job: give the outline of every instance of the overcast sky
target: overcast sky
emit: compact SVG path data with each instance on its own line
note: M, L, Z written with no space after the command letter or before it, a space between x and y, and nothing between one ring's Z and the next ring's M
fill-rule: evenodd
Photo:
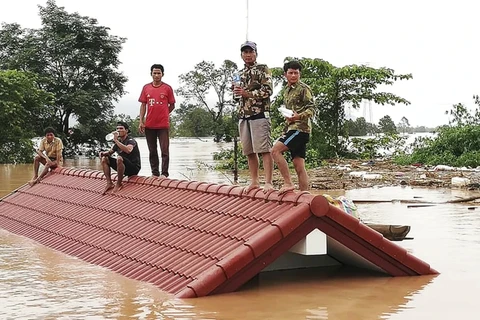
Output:
M282 66L284 57L293 56L324 59L337 66L367 63L374 67L389 67L400 73L413 73L413 80L398 82L389 90L411 101L410 106L372 106L373 122L377 121L388 113L396 124L404 115L412 126L434 126L447 123L448 119L444 113L452 104L460 102L474 108L472 96L480 93L478 85L480 71L479 56L476 48L480 21L477 16L480 5L471 0L444 1L382 0L336 0L332 1L312 0L249 0L248 38L258 44L258 61L272 67ZM164 1L139 0L124 2L108 0L57 0L57 5L62 6L68 11L98 19L99 24L111 28L111 34L127 38L120 56L122 70L129 80L126 86L127 93L118 103L116 112L137 116L139 109L138 96L143 85L151 80L149 67L154 63L162 63L165 68L164 81L178 88L178 75L192 70L195 64L203 60L212 61L218 65L227 58L241 65L239 46L247 37L247 0L186 0ZM44 6L47 0L24 0L20 1L2 1L0 7L0 22L16 22L25 27L40 28L37 4ZM364 111L360 110L352 113L361 117Z

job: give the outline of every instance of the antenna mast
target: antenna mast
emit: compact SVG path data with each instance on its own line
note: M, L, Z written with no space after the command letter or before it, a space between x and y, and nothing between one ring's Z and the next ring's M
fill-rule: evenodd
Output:
M248 41L249 25L249 0L246 0L246 41Z

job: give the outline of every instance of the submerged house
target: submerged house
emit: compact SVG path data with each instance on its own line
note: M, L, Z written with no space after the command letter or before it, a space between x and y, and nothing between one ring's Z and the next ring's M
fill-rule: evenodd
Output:
M264 192L258 189L245 194L240 186L211 184L206 182L175 180L136 176L130 178L119 192L102 195L106 179L101 171L69 168L58 168L33 187L25 185L0 200L0 228L35 240L44 245L84 260L110 269L131 278L152 283L161 289L182 298L197 297L234 291L262 271L347 264L371 269L394 276L412 276L438 273L426 263L410 254L404 249L328 202L322 195L290 192L279 196L277 191Z

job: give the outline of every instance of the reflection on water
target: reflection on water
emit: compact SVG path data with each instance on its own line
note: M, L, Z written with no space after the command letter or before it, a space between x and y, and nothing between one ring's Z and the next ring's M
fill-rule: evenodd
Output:
M177 299L151 285L129 279L105 269L42 246L31 240L0 230L0 301L2 318L9 319L341 319L477 319L478 310L476 302L480 286L480 209L472 210L465 204L446 204L420 208L407 208L407 204L389 201L384 203L359 204L359 213L365 222L412 225L411 240L397 243L441 272L440 276L406 277L396 278L345 268L267 273L259 275L237 292L209 297L185 300ZM190 140L172 144L171 174L173 178L183 179L190 174L192 179L216 182L229 183L223 175L196 169L195 158L212 164L211 153L215 145ZM426 201L439 202L474 195L463 191L435 190L393 187L387 188L352 190L346 192L347 197L356 200L381 200L422 198ZM1 197L24 183L31 177L31 165L0 166ZM67 165L99 169L98 160L68 160ZM147 153L143 152L143 165L142 174L149 175Z
M400 306L408 302L412 294L420 290L431 281L432 277L393 278L345 268L324 271L320 270L297 271L279 272L261 274L256 283L241 291L225 295L192 300L188 302L203 310L214 310L219 319L237 319L240 313L246 319L374 319L383 314L390 314L396 312Z

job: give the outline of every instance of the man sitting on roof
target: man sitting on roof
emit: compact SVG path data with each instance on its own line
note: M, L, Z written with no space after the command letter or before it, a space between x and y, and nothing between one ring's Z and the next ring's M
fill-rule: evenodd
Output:
M109 190L113 188L113 192L120 190L122 186L122 182L124 175L127 176L137 175L141 168L141 159L138 145L135 139L128 135L129 131L129 126L124 122L117 122L116 133L115 131L113 140L114 144L109 151L100 152L100 156L105 177L106 177L107 183L103 193L104 194ZM111 168L117 171L117 180L115 186L111 179ZM117 157L115 158L110 156L117 151Z
M32 179L28 182L30 186L34 185L38 182L47 174L50 169L54 169L58 167L63 165L63 143L61 139L55 136L55 131L52 127L45 128L45 136L40 142L39 147L36 151L37 154L34 159L34 175ZM39 177L38 174L40 163L44 165L43 170Z

